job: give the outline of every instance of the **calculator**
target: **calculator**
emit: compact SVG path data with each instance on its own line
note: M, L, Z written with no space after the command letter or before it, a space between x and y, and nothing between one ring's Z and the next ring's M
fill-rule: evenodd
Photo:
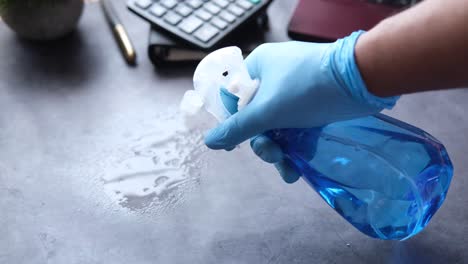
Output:
M203 49L209 49L217 44L230 33L235 29L254 19L263 13L272 0L129 0L127 5L130 10L159 28L182 40L193 46Z

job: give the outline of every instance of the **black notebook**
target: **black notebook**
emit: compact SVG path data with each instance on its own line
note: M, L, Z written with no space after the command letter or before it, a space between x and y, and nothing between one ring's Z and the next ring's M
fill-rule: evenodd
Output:
M149 36L148 55L153 64L157 66L160 65L193 62L198 62L210 52L222 47L233 46L237 46L243 51L246 56L249 53L259 45L265 42L265 34L268 29L268 18L266 14L263 14L257 19L242 27L237 29L218 45L209 51L197 49L187 45L160 31L154 27L151 28Z

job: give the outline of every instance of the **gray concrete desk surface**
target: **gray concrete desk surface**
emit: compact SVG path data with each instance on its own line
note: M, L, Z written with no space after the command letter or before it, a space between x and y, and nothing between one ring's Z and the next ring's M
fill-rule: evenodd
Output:
M138 51L139 63L137 68L127 67L118 51L97 4L87 4L77 33L48 47L19 40L4 24L0 27L0 264L66 264L231 263L468 263L468 175L466 155L468 151L468 103L468 90L460 90L405 96L390 114L425 129L444 142L455 166L455 174L446 202L425 231L410 240L402 242L379 241L365 237L329 208L315 192L303 182L286 186L272 168L258 160L246 145L231 153L208 151L202 147L196 133L176 132L175 112L183 92L191 86L192 67L155 70L146 58L147 25L126 11L124 1L116 3ZM154 179L164 171L185 180L161 192L141 198L129 197L128 202L120 202L106 191L106 177L118 176L118 166L126 166L128 174L121 177L123 183L139 177ZM297 1L276 0L270 10L273 38L287 40L285 26ZM148 170L139 165L157 156L165 162ZM159 142L158 137L165 133L174 133L173 138L177 144ZM177 150L183 160L166 160L172 150ZM193 154L187 155L186 148Z

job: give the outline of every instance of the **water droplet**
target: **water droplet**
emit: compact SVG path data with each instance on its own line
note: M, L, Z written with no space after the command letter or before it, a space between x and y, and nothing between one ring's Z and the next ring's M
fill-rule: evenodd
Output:
M156 179L155 178L154 185L152 186L156 187L167 181L170 178L166 176L161 176L159 177Z
M159 161L159 157L158 156L154 156L152 159L153 163L156 165L158 165Z
M176 158L174 159L169 160L164 163L166 166L174 166L178 165L179 161L180 160Z

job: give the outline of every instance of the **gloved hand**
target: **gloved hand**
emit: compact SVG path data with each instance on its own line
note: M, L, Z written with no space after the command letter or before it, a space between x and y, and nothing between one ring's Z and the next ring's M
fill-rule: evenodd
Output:
M241 111L233 115L207 134L204 141L208 147L214 149L229 149L252 137L251 146L254 152L265 161L274 164L286 182L295 182L299 177L299 173L286 165L282 152L279 146L260 133L277 128L304 128L324 126L329 123L371 115L379 112L385 108L392 108L398 97L379 98L369 93L361 76L354 55L354 47L357 40L363 32L361 31L329 44L323 44L300 42L290 42L262 45L253 51L245 60L251 79L260 79L260 87L251 102Z

